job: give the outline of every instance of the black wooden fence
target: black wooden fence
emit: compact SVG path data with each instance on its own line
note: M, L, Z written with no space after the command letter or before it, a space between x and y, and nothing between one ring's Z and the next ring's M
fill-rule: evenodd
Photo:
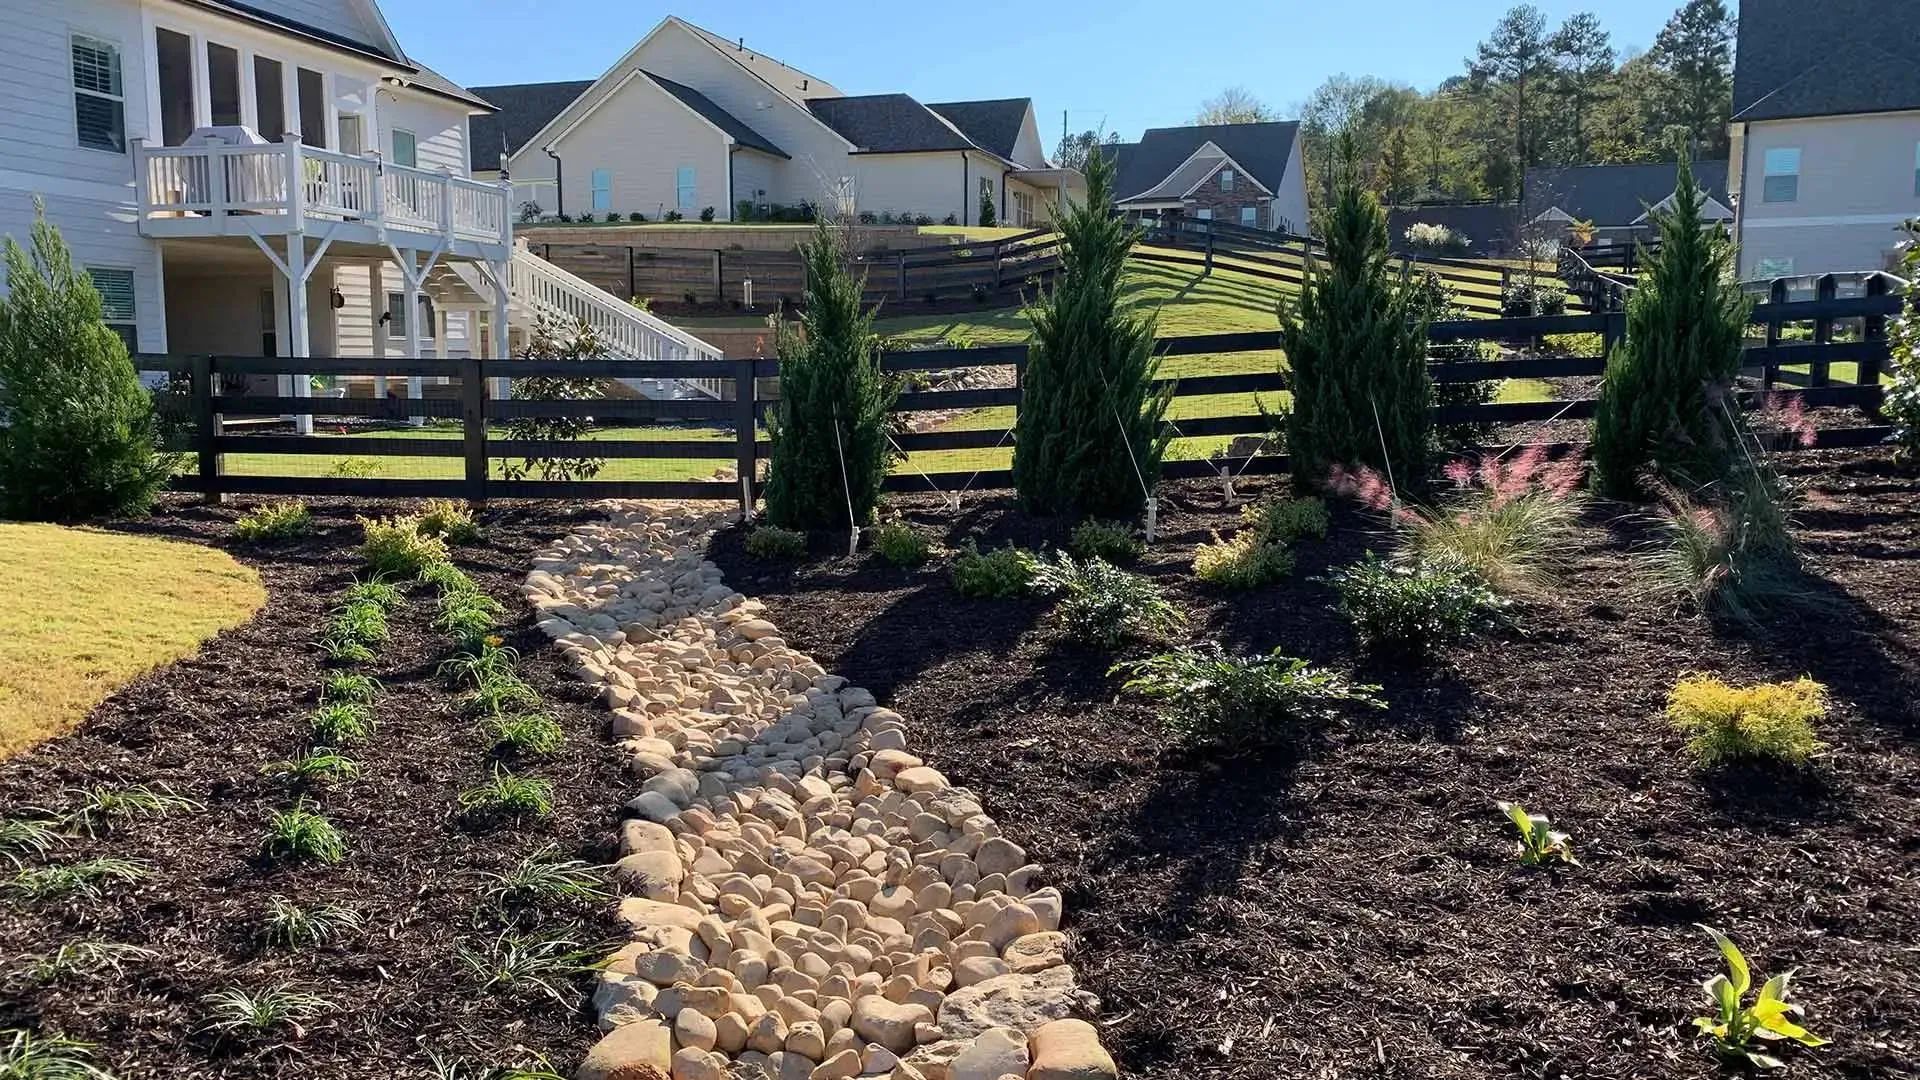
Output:
M309 359L146 356L137 366L173 377L172 403L183 427L177 445L194 456L198 466L174 486L215 496L231 493L384 497L527 498L651 498L741 500L753 492L737 480L547 480L495 478L492 459L600 458L712 463L751 480L770 449L760 424L770 404L756 390L779 375L775 358L693 362ZM1817 435L1817 447L1874 446L1891 433L1877 415L1889 353L1885 321L1900 311L1900 297L1877 295L1760 305L1753 314L1754 342L1745 352L1744 400L1786 388L1811 408L1840 409ZM1595 335L1602 348L1589 355L1555 355L1534 351L1508 359L1434 362L1433 377L1442 385L1512 379L1584 379L1603 375L1605 350L1624 333L1625 315L1612 313L1435 323L1429 333L1436 345L1472 341L1529 342L1553 335ZM884 370L896 373L995 367L1015 368L1011 386L944 390L910 389L900 395L896 411L907 414L1021 405L1018 371L1027 360L1024 344L981 348L883 353ZM488 380L547 375L618 378L714 378L732 386L732 400L497 400L487 394ZM222 468L224 453L281 455L356 455L459 458L465 467L459 479L234 475ZM444 377L458 381L458 393L448 398L311 398L220 393L222 376L296 374ZM224 429L229 418L296 415L304 413L400 422L413 415L459 421L459 437L441 439L240 434ZM513 418L591 416L597 424L724 428L731 437L531 441L498 439L492 429ZM1590 420L1596 401L1589 395L1554 400L1437 406L1437 422L1506 425ZM1206 395L1280 393L1290 386L1286 372L1271 371L1162 378L1178 399ZM944 471L900 470L886 485L896 491L990 490L1011 487L1011 471L993 467ZM1277 330L1162 338L1159 352L1166 357L1263 352L1281 347ZM945 429L895 435L902 451L1000 451L1012 444L1009 429ZM1269 419L1252 410L1168 421L1179 438L1261 435ZM1221 461L1176 459L1162 466L1165 479L1217 476ZM1224 463L1236 473L1278 473L1288 467L1284 455L1262 453ZM1787 341L1783 327L1811 325L1810 341ZM1836 378L1836 364L1855 364L1852 378ZM1553 446L1574 450L1583 439L1547 440Z

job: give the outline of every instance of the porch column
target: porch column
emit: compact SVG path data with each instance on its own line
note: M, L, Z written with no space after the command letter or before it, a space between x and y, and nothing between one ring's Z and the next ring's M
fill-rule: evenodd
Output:
M310 333L306 283L306 261L305 238L303 233L296 231L288 234L286 251L287 283L291 345L291 357L310 358ZM311 397L311 376L296 372L292 377L293 397L303 399ZM294 417L296 434L307 435L312 434L313 418L311 413L303 412Z
M370 312L372 323L372 355L381 362L388 358L389 325L381 318L387 311L383 275L384 260L370 260L367 264ZM380 365L376 365L373 384L373 397L383 399L388 396L387 377Z
M405 284L403 303L405 311L406 341L406 356L411 362L421 359L419 329L420 318L419 291L420 276L417 252L408 248L402 254L406 264L401 268ZM416 415L409 418L410 423L418 425L424 423L424 417ZM411 393L416 382L410 378L409 387Z
M509 264L503 261L492 265L494 287L493 308L489 321L491 360L505 360L510 358L509 307ZM510 379L500 377L496 380L495 397L503 400L510 396Z
M436 358L443 361L449 359L448 329L449 317L447 311L436 305L435 312L435 352ZM408 377L408 396L416 401L422 397L422 378L417 375ZM425 416L416 416L411 418L411 423L417 426L425 424Z

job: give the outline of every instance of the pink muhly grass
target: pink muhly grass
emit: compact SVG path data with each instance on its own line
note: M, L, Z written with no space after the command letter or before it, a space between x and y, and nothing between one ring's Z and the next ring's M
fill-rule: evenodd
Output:
M1817 429L1808 414L1803 396L1786 392L1774 392L1767 395L1755 413L1757 421L1763 429L1790 434L1801 448L1813 448L1817 442Z

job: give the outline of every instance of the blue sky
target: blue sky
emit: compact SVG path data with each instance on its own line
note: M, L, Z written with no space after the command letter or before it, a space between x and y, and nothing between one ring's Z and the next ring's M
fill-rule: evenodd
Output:
M1185 123L1202 100L1227 85L1241 84L1288 115L1321 81L1336 73L1379 75L1426 89L1456 73L1511 0L1208 0L1188 6L1163 0L969 0L965 2L830 0L807 4L685 1L670 7L610 0L383 0L382 9L412 55L464 85L595 78L669 12L831 81L846 93L906 92L923 101L1031 96L1049 149L1059 136L1063 109L1074 131L1103 126L1133 140L1146 127ZM1617 47L1648 47L1681 0L1535 0L1554 23L1577 10L1599 11Z

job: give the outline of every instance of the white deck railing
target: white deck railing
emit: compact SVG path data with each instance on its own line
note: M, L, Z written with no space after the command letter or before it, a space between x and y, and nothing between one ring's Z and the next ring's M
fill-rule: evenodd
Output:
M536 314L560 320L566 325L585 322L615 356L632 360L724 360L721 349L615 297L596 286L536 256L523 247L516 247L510 265L510 296ZM726 379L681 379L712 397L719 398Z
M231 146L219 144L158 148L135 143L135 165L141 222L205 220L208 235L228 232L227 216L235 213L350 222L485 243L510 243L509 188L456 176L449 170L433 171L388 164L377 156L359 157L303 146L294 135L281 144ZM195 232L191 227L172 227L169 233Z

